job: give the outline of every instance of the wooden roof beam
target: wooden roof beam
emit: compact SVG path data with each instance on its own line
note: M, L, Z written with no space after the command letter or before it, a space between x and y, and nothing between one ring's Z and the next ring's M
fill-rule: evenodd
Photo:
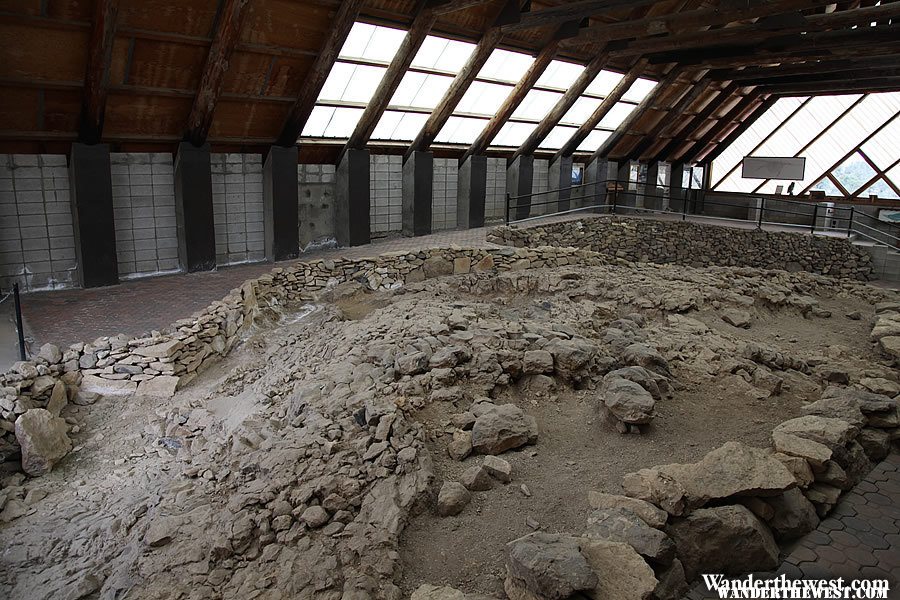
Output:
M349 34L363 4L363 0L343 0L331 23L331 31L305 78L301 91L292 107L277 139L276 144L283 147L289 147L295 145L314 108L319 94Z
M555 56L559 46L559 40L553 38L539 53L527 71L509 94L504 102L476 139L464 153L459 162L461 164L470 156L482 154L486 149L518 107L549 65Z
M632 126L645 111L653 107L658 100L676 80L683 70L678 66L673 66L668 73L618 127L590 157L589 163L596 159L608 157L613 150L629 132Z
M578 129L575 133L554 156L551 163L562 157L570 157L587 137L599 124L619 101L641 75L647 66L647 61L642 59L637 62L606 97L592 114Z
M78 141L87 144L96 144L101 141L109 83L109 74L118 13L118 0L97 0L94 9L94 15L91 31L79 122Z
M495 23L481 38L464 66L456 76L440 102L431 113L427 121L405 153L404 160L408 159L414 152L427 150L448 120L487 61L502 39L503 33L499 21ZM509 0L497 19L507 19L512 12L510 9L520 10L519 0Z
M437 18L434 8L429 1L420 0L415 17L392 61L386 70L376 91L368 103L353 132L338 156L338 164L348 149L360 149L365 147L384 112L426 37L429 33Z
M673 151L684 144L692 132L697 130L725 104L730 100L739 89L737 85L732 83L717 92L716 96L712 98L700 112L683 120L679 120L676 128L672 131L673 137L654 157L652 161L668 160Z
M745 96L723 116L717 120L716 124L699 139L692 144L690 148L674 157L675 158L687 162L712 143L729 127L733 125L735 121L746 115L746 113L759 103L759 98L755 90Z
M714 145L711 149L706 150L698 156L698 160L709 164L714 160L763 115L772 107L777 100L775 97L768 97L758 104L759 105L743 118L741 122L725 137Z
M873 93L900 90L900 77L885 77L881 78L875 77L842 82L817 82L777 85L760 87L766 93L782 95L808 95Z
M698 81L690 84L686 92L677 103L667 110L660 120L640 141L629 153L628 158L638 159L676 124L682 116L694 103L706 90L712 81L704 77Z
M660 0L581 0L566 3L553 7L522 14L520 22L503 27L507 32L562 24L587 18L601 14L660 3Z
M206 142L213 119L214 112L222 91L224 77L229 65L229 59L240 37L241 26L249 0L226 0L217 19L215 34L207 56L200 82L189 117L185 139L195 146L201 146Z
M608 56L605 52L600 52L585 68L576 80L566 91L553 108L541 121L528 137L513 154L509 161L513 161L519 156L532 154L546 137L558 124L579 98L607 64Z
M713 79L721 80L740 81L752 80L762 78L812 74L851 72L864 68L883 68L900 67L900 54L877 57L831 60L821 60L791 65L776 65L764 67L752 67L740 70L723 70L711 75Z

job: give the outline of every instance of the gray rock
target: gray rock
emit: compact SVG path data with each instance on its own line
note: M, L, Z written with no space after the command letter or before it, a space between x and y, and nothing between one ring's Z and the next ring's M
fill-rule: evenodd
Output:
M605 378L600 391L604 404L611 414L624 423L640 425L649 423L654 416L655 401L650 393L637 383L617 377Z
M668 363L657 350L643 344L636 343L628 346L624 349L622 360L625 365L640 366L654 372L668 377L671 373Z
M28 410L15 421L15 431L16 439L21 449L23 470L30 475L35 476L43 475L51 470L57 462L67 455L72 448L72 444L67 435L67 428L65 420L55 416L47 410L38 408Z
M749 328L751 323L751 314L747 311L736 309L727 309L722 311L721 316L722 320L731 325L738 328Z
M773 433L791 435L816 442L824 445L832 450L842 447L855 438L858 433L858 428L844 420L811 415L807 415L783 422L774 429Z
M487 455L484 459L482 465L485 471L492 477L504 483L509 483L511 480L512 467L508 461L495 456Z
M58 363L62 360L62 353L57 345L49 343L42 345L39 351L38 356L42 358L52 365Z
M507 576L504 587L510 600L526 599L561 600L568 598L575 593L594 589L599 583L598 577L581 551L581 542L578 538L562 535L536 532L513 541L507 544Z
M654 400L659 401L662 397L662 392L659 383L666 381L664 377L649 371L642 367L632 366L617 369L606 374L604 379L621 378L638 384L651 394ZM666 382L666 390L669 386Z
M658 582L652 596L653 600L681 600L687 593L689 589L682 563L676 557L668 567L654 569Z
M677 554L683 565L687 580L692 581L702 573L720 573L728 575L741 575L747 573L774 569L778 564L779 551L770 531L751 511L741 505L731 505L697 510L683 518L676 520L667 526L666 531L676 544Z
M590 566L598 577L597 586L584 595L597 600L649 600L658 583L653 571L644 559L628 544L601 540L585 540L582 545L582 553L587 559Z
M595 491L590 491L588 495L588 502L592 509L601 509L622 508L630 510L650 526L658 529L664 527L668 517L668 513L645 501L625 496L609 494Z
M816 513L815 508L799 489L786 490L782 495L767 499L767 503L771 506L774 512L773 516L768 520L768 524L778 541L788 541L796 539L816 529L819 524L819 519Z
M397 358L396 363L397 371L402 375L413 375L422 373L427 370L429 363L428 356L423 352L420 351L403 355Z
M447 451L451 458L457 461L461 461L468 457L472 452L473 448L472 443L472 435L470 431L463 431L459 430L453 433L453 440L447 445Z
M670 564L675 556L675 546L665 533L648 525L632 511L626 508L595 509L588 516L585 537L629 544L641 555L657 564L666 565Z
M554 369L553 355L549 352L545 350L532 350L524 352L523 363L523 371L525 375L536 374L541 374L552 373Z
M487 470L481 466L474 465L465 470L460 478L460 482L470 491L487 491L493 487L493 481Z
M446 481L442 486L439 492L437 504L437 511L439 515L443 517L452 516L459 514L471 500L471 493L460 483L456 482Z
M888 432L880 429L868 428L863 428L857 438L857 442L863 447L867 456L873 461L879 461L886 457L890 451L891 445L891 437Z
M536 420L513 404L504 404L485 412L477 418L472 430L472 445L475 453L496 455L521 446L536 442L538 436Z
M300 521L306 524L309 528L314 529L324 526L329 521L330 517L326 510L320 506L309 506L300 516Z

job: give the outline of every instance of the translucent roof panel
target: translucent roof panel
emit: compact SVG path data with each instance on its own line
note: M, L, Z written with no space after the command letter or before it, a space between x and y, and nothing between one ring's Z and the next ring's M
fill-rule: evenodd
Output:
M532 57L525 54L503 50L495 49L480 71L478 76L482 78L517 83L525 74L534 61Z
M330 101L366 102L370 100L378 86L386 70L385 68L379 67L353 64L336 61L318 97L318 101Z
M634 105L618 101L600 122L598 125L599 128L615 130L637 107Z
M826 177L821 180L810 189L823 191L826 195L831 196L843 196L842 192L836 187L830 179Z
M523 143L538 125L530 123L507 122L500 131L491 143L492 146L511 147L518 147Z
M581 74L585 70L584 66L562 61L552 60L544 72L538 80L537 85L541 87L546 87L563 91L567 90Z
M883 93L868 96L876 101L876 110L892 119L886 126L863 145L863 150L870 159L882 169L889 168L900 156L900 141L900 93Z
M629 88L622 98L625 100L635 102L640 102L652 91L656 84L654 81L643 78L638 78Z
M375 128L372 135L372 139L377 140L391 140L412 141L422 128L427 120L429 116L428 114L394 111L387 110L382 116Z
M456 108L454 112L489 116L493 116L498 110L511 92L512 88L504 85L476 81L471 84Z
M411 64L414 67L457 73L462 69L475 47L474 44L432 36L427 36Z
M533 89L529 91L522 102L512 116L527 119L540 120L544 118L557 103L563 95L559 93Z
M391 106L426 108L435 108L438 104L453 81L452 77L414 72L406 72L390 102Z
M624 75L610 71L602 70L598 76L593 81L585 90L587 94L606 97L624 77Z
M553 128L549 134L543 139L539 145L540 148L555 150L562 148L571 138L576 132L578 128L572 127L557 126Z
M858 153L854 153L831 173L848 192L852 194L858 191L869 181L876 176L876 173L869 163Z
M487 123L486 120L470 118L451 116L434 140L439 143L472 144L478 136L484 129Z
M815 97L779 128L755 150L751 152L753 156L770 157L793 157L819 133L833 122L861 96L855 95L843 95L841 96L819 96Z
M363 109L338 107L315 106L301 134L302 137L319 137L346 138L350 136L363 113Z
M375 61L390 62L393 58L407 33L402 30L356 22L352 27L339 55L344 58L373 60Z
M577 148L578 151L593 152L597 150L609 137L612 133L607 131L595 130L589 133L581 144Z
M591 98L581 97L575 101L573 105L562 118L561 123L579 126L587 120L601 104L602 100Z
M860 194L860 197L867 198L872 195L876 195L880 198L891 199L900 199L900 196L882 179L880 178Z

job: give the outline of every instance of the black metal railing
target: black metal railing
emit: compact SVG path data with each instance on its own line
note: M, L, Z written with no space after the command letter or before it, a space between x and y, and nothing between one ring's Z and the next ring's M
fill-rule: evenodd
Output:
M580 212L596 212L616 214L680 216L681 220L687 220L688 216L755 224L758 230L767 225L808 230L810 234L845 233L847 237L858 236L900 252L900 227L850 207L836 206L831 202L802 201L756 195L728 194L740 200L736 202L723 202L710 198L706 190L678 188L659 185L635 184L635 189L625 189L621 183L601 182L580 184L518 196L506 195L504 221L507 225ZM533 214L533 208L555 205L556 210ZM732 211L733 217L715 213L719 213ZM555 194L553 199L534 201ZM573 203L582 204L573 209Z

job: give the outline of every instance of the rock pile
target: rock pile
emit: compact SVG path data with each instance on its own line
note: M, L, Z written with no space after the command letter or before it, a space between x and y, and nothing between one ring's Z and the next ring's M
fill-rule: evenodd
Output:
M522 228L502 226L491 231L488 241L516 247L573 246L591 250L605 256L632 261L670 263L692 266L742 266L793 271L801 270L821 274L865 280L872 275L871 256L843 239L794 233L755 231L686 222L678 222L616 217L605 217Z

